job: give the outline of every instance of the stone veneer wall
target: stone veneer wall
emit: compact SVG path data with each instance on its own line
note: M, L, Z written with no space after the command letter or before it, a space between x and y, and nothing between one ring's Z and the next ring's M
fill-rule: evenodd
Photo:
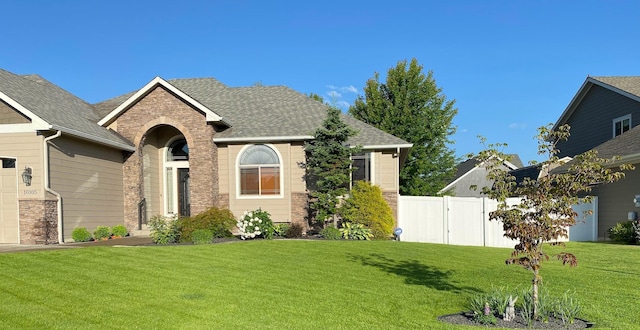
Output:
M216 204L217 207L222 209L223 208L229 209L230 205L229 198L229 194L227 193L223 193L225 194L220 194L218 195L217 206ZM238 216L240 215L236 215L234 216Z
M306 231L309 226L308 211L308 197L307 193L291 193L291 223L297 223L301 225Z
M383 192L383 197L392 210L395 222L395 226L397 227L398 219L398 193L396 192Z
M218 197L218 181L217 146L212 142L215 131L213 126L207 123L204 114L195 109L162 87L157 87L118 117L116 124L117 132L135 144L137 151L125 160L124 165L125 223L129 229L136 228L138 219L137 203L143 198L142 175L142 148L145 136L155 127L165 125L175 127L185 136L189 149L189 162L191 182L191 214L199 213L214 205Z
M19 200L20 236L20 244L49 244L58 243L57 208L57 203L53 200Z

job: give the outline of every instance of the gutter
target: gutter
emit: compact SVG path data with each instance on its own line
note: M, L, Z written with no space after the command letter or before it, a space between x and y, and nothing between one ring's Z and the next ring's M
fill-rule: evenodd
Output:
M46 191L56 196L57 200L57 215L58 241L60 245L64 243L63 233L62 210L62 198L60 194L55 191L50 187L49 172L49 160L48 143L52 140L61 136L62 131L58 130L57 133L44 139L43 144L43 155L44 167L43 165L44 173L44 187Z

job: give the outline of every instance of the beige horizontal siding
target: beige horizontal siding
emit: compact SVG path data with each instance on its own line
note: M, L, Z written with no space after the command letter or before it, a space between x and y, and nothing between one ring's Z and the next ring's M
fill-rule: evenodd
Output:
M63 232L65 239L69 239L74 228L80 226L92 231L99 225L112 226L124 223L123 176L122 168L123 156L121 151L89 143L85 141L63 136L53 140L49 148L50 158L51 187L62 196L63 204Z
M44 198L43 173L43 163L42 159L43 155L43 137L39 136L34 133L2 133L0 136L0 157L16 159L16 174L18 177L18 199L40 199ZM25 186L20 177L25 167L30 167L32 170L32 181L31 186Z
M15 124L30 123L31 121L2 100L0 100L0 124Z
M373 152L374 160L374 170L375 174L374 183L379 186L384 191L391 191L398 192L398 158L395 151L379 151L374 153Z

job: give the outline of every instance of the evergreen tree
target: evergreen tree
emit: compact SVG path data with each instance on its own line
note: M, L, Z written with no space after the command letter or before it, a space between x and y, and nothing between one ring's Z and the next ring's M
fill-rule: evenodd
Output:
M316 221L324 226L325 221L335 220L339 201L338 197L345 195L350 181L351 165L351 155L354 150L347 144L348 139L356 134L355 130L342 121L340 116L341 111L334 107L328 107L327 116L321 127L317 129L314 135L315 139L306 144L307 159L306 164L308 183L311 190L311 198L310 207L314 212Z
M356 118L414 144L400 173L400 194L405 195L436 195L451 179L455 173L455 159L454 152L448 148L449 136L456 132L452 123L453 117L458 113L454 106L455 100L447 100L441 89L437 87L431 71L425 76L416 59L412 59L407 70L407 60L399 61L395 67L388 70L386 83L380 83L378 73L368 80L364 89L365 95L357 98L354 105L349 108L349 112Z

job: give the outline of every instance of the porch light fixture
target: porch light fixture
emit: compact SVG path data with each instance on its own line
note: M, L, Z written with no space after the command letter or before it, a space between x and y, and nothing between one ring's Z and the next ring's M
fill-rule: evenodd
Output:
M32 169L29 167L25 167L23 171L21 176L22 176L23 183L27 186L30 186L32 181Z

